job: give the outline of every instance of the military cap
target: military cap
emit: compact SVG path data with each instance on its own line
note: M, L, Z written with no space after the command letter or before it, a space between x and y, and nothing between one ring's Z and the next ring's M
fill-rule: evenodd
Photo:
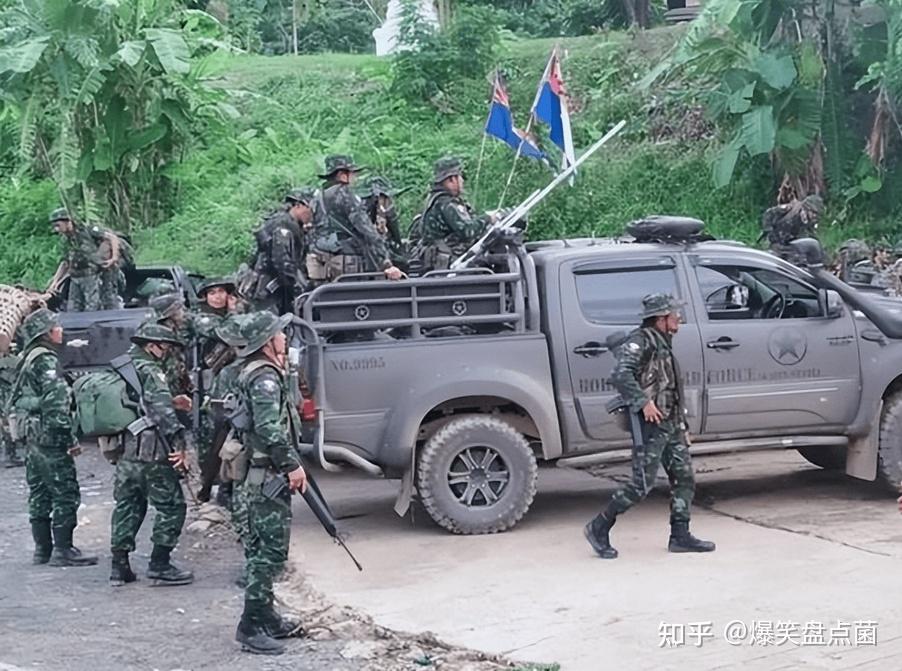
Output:
M654 293L645 296L642 300L642 311L640 316L642 320L653 317L665 316L679 311L684 304L675 300L671 295L662 293Z
M244 347L247 343L241 333L241 327L243 323L248 316L242 315L232 315L221 322L214 330L217 337L228 346L233 347Z
M324 162L326 171L318 176L323 179L330 177L339 171L361 172L364 169L354 163L352 156L348 155L331 155L326 157Z
M61 207L56 209L52 211L49 217L49 223L54 224L59 221L69 221L73 220L69 212L65 207Z
M59 326L59 322L57 314L46 308L40 308L29 315L23 322L19 328L23 349L26 348L39 338L49 333L54 327Z
M151 298L148 304L158 314L157 321L160 321L172 318L175 314L184 309L184 304L181 296L177 293L168 293Z
M310 205L315 200L316 194L316 190L309 187L302 187L298 188L294 188L288 191L284 198L284 202L294 204L299 204Z
M280 317L268 311L260 311L248 315L242 322L240 326L240 335L244 343L243 347L237 352L238 356L245 357L257 352L278 333L282 331L293 320L293 315L287 314Z
M814 194L805 197L802 201L803 207L818 214L819 214L823 211L824 207L823 199L818 195Z
M216 287L222 287L229 293L235 293L236 287L235 282L231 279L227 277L214 277L205 279L197 288L197 294L201 296L210 289Z
M167 343L182 347L184 343L173 330L161 324L153 322L144 322L131 337L131 341L139 346L151 343Z
M433 183L438 184L451 177L463 175L463 168L460 159L453 157L444 157L437 160L434 165L434 174Z

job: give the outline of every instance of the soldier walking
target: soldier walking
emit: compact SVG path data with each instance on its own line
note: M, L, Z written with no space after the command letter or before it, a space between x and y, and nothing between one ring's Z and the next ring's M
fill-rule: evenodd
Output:
M260 312L246 318L241 327L241 336L246 345L237 353L247 361L239 375L238 386L240 397L248 414L242 440L250 462L241 490L247 512L246 582L244 610L236 632L236 638L243 650L258 654L281 654L285 648L277 639L289 636L298 630L299 622L279 614L274 607L273 581L287 560L289 547L292 491L305 491L306 474L292 446L290 422L298 425L297 409L291 404L285 376L287 340L284 330L291 316L277 317L269 312Z
M671 531L668 548L670 552L709 552L715 549L714 543L697 539L689 532L690 510L695 488L684 415L684 400L680 370L672 350L672 340L680 325L680 305L668 294L652 294L643 298L642 323L618 349L618 360L612 378L626 412L639 414L642 431L641 438L634 436L633 467L632 480L616 492L605 510L586 525L583 533L600 558L615 559L619 553L610 544L609 533L617 517L645 498L653 486L660 466L664 467L671 484Z
M29 515L35 547L33 563L64 567L95 565L97 557L83 555L72 543L74 529L77 525L77 510L80 504L80 491L74 459L80 452L76 438L71 403L71 391L63 376L57 353L63 341L63 332L56 315L44 307L30 314L20 326L23 352L12 394L12 405L15 411L16 433L22 426L27 448L26 467L26 480L29 487Z
M319 176L325 181L316 207L311 249L307 257L308 277L314 285L333 281L343 274L370 272L383 272L388 279L397 280L404 275L392 262L384 240L377 231L369 217L362 201L351 189L357 175L362 169L354 164L352 157L344 155L333 155L325 158L325 172Z
M193 582L193 574L172 564L170 556L178 541L186 515L186 506L178 473L186 468L186 453L184 429L176 417L169 385L161 365L170 348L182 346L182 342L172 330L159 324L144 323L132 337L133 344L127 352L134 363L141 386L144 406L153 425L134 436L127 432L120 438L123 444L122 455L116 466L114 490L115 507L111 519L111 541L112 561L110 581L113 586L134 582L136 577L130 566L129 553L134 551L136 536L143 522L149 503L156 511L152 535L153 548L146 576L156 585L183 585ZM165 435L172 450L168 451L159 433Z
M488 214L477 216L469 203L463 198L464 178L460 160L452 157L444 157L435 162L433 185L419 223L418 260L422 265L422 272L446 269L475 243L493 221L493 217Z

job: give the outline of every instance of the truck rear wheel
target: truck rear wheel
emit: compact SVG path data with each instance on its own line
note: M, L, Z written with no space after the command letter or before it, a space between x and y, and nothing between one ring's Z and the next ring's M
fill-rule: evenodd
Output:
M797 451L809 462L826 470L840 470L845 468L847 449L845 446L823 446L819 447L805 447L797 448Z
M877 474L878 480L892 491L898 494L900 483L902 479L902 393L896 393L885 399L881 418L878 449L877 468Z
M418 493L425 509L436 523L456 534L483 534L500 532L512 528L526 513L535 496L538 469L534 454L525 438L509 424L501 419L483 415L467 415L450 420L426 442L420 453L417 474Z

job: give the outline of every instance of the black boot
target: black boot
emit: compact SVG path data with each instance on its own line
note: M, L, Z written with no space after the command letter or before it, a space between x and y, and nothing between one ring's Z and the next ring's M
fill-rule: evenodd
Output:
M689 525L688 521L672 521L668 550L675 553L702 552L710 552L714 551L716 546L713 542L700 540L692 535L689 531Z
M45 564L49 562L53 548L53 543L51 535L51 523L49 519L40 519L31 522L31 528L35 546L32 563L36 565Z
M263 614L250 611L246 605L236 631L236 641L240 643L242 651L264 655L278 655L284 652L284 645L271 636L262 620Z
M286 614L281 614L271 605L264 613L262 618L263 624L269 636L275 639L282 639L296 636L298 637L306 635L301 620L297 616Z
M112 550L112 556L110 582L111 586L117 587L134 582L138 579L130 566L128 551L118 550Z
M173 548L159 545L154 545L147 573L147 577L153 581L152 586L172 585L170 586L191 584L193 581L193 573L189 571L180 569L171 563L170 559L170 555Z
M609 533L617 518L612 515L609 518L607 512L598 515L584 527L584 535L589 543L598 555L602 558L609 559L613 559L618 557L618 553L616 549L612 547L609 537Z
M97 564L98 560L96 556L91 556L83 555L80 550L74 547L72 543L72 539L74 527L70 526L55 526L52 528L54 541L54 547L49 562L49 566L62 567L73 567L92 566Z

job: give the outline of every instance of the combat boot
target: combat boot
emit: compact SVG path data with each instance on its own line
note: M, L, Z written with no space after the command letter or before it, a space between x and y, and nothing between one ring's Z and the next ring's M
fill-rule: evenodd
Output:
M18 456L15 446L11 446L7 448L6 457L6 462L5 467L8 468L21 467L25 465L24 459Z
M128 551L117 550L113 550L112 555L110 581L111 586L116 587L125 585L125 584L134 582L138 579L130 566Z
M612 547L609 537L609 533L616 520L615 516L608 517L608 513L602 513L597 516L584 527L584 535L589 543L600 558L613 559L618 557L618 551Z
M170 562L170 555L173 548L159 545L154 545L146 576L153 581L152 586L162 586L167 585L172 586L189 584L193 582L193 573L189 571L180 569Z
M98 560L97 556L91 556L83 555L79 549L73 546L72 542L72 538L74 527L70 526L63 527L55 526L53 529L54 547L49 562L49 566L60 567L73 567L92 566L97 564Z
M672 521L668 548L669 552L679 553L698 552L710 552L714 551L716 546L713 542L701 540L693 536L689 531L689 525L688 521Z
M271 605L264 613L262 619L266 631L271 638L278 639L282 639L290 637L300 637L305 635L305 631L301 621L297 616L286 614L281 614Z
M246 606L237 628L235 638L241 645L241 650L255 654L268 655L278 655L284 652L285 646L270 635L265 625L261 622L261 618L254 612L249 612Z
M31 522L31 528L35 546L32 563L36 565L45 564L49 562L53 548L53 543L51 535L51 523L49 519L40 519Z

